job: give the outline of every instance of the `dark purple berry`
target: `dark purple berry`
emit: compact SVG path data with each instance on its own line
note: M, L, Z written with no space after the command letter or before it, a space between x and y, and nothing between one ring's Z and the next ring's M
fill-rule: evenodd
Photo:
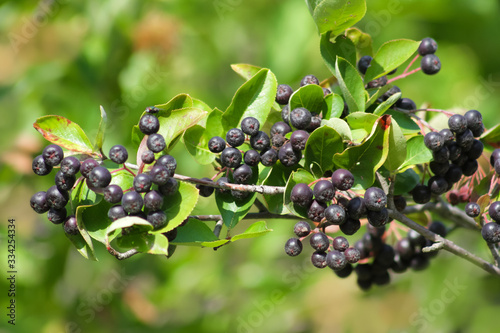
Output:
M294 150L290 142L288 142L282 146L279 151L278 156L279 159L282 164L286 167L290 167L294 165L298 164L302 157L302 153L298 150Z
M411 259L415 252L415 248L414 247L409 239L405 237L401 239L397 242L395 246L395 250L400 257L404 259Z
M59 190L65 191L69 191L72 188L76 181L76 177L73 175L67 175L63 173L61 172L63 171L58 171L55 176L55 183Z
M367 215L368 222L373 226L376 227L380 227L386 224L389 220L389 214L387 208L383 208L379 211L368 210Z
M439 57L433 54L426 54L421 60L421 68L422 72L428 75L432 75L437 73L440 71L441 67L441 63Z
M242 164L234 170L233 174L233 178L236 184L251 184L253 173L252 168L246 164Z
M444 176L449 169L450 167L450 165L448 161L440 163L441 162L431 161L429 164L430 170L436 175Z
M288 124L290 124L289 113L289 107L288 105L284 105L282 108L281 112L281 116L283 121Z
M356 248L352 247L353 248L347 248L344 252L345 257L347 262L352 264L356 263L361 259L361 255L360 251Z
M430 190L427 186L419 184L419 185L414 186L416 187L411 191L414 202L420 204L424 204L430 201L431 197L432 194Z
M451 164L448 170L444 176L444 177L448 183L448 184L457 182L462 178L463 174L461 167L455 164Z
M259 153L255 150L252 149L247 151L244 154L244 163L250 166L257 166L261 160L261 157Z
M103 194L104 200L110 203L117 203L121 202L123 194L123 191L121 187L117 185L113 184L109 185L104 189Z
M327 259L326 257L328 267L335 271L337 271L341 270L346 266L347 262L344 253L341 252L336 250L331 250L327 255Z
M80 169L80 162L76 157L72 156L69 156L64 158L61 162L60 166L60 170L63 174L68 175L76 175Z
M328 249L330 244L329 241L328 237L323 233L319 232L320 233L315 233L310 236L310 244L313 249L317 251L319 251L326 252Z
M205 185L197 184L196 187L199 191L199 194L203 197L208 197L212 195L214 191L214 187ZM210 178L204 177L200 180L202 180L213 183L213 182Z
M448 145L453 142L455 138L453 133L450 129L446 128L439 131L439 133L444 139L444 144L447 145Z
M115 145L110 149L109 154L109 158L114 162L118 164L123 164L128 158L128 153L125 147L121 145Z
M342 236L338 236L334 238L332 242L333 248L335 250L343 252L349 248L349 243L347 239L344 237Z
M417 109L417 107L414 101L408 98L400 98L395 104L397 108L409 111L412 111Z
M164 155L160 157L155 164L156 165L162 165L166 167L169 172L169 176L172 177L174 176L176 170L177 164L176 160L173 156L169 155Z
M395 206L397 210L401 212L404 211L407 205L406 199L402 196L398 195L399 196L394 196L393 201Z
M46 164L53 167L59 165L62 160L63 160L64 156L63 150L60 146L53 144L52 144L45 147L42 154L44 160Z
M433 157L433 161L439 163L448 163L449 158L450 154L449 149L448 150L447 146L444 146L440 149L432 152Z
M270 139L268 135L264 132L259 130L256 134L250 137L250 144L252 148L258 151L262 151L270 147Z
M60 209L54 208L50 208L48 212L47 213L47 217L49 221L55 224L59 224L63 223L67 216L67 212L65 208Z
M481 212L480 207L477 203L473 202L470 202L466 204L465 208L465 212L469 217L474 218L479 216Z
M92 159L86 159L86 160L82 162L80 169L81 174L86 178L88 178L91 172L95 167L99 166L99 164L96 160Z
M338 169L333 172L333 173L331 177L332 182L336 189L346 191L350 189L353 186L354 182L354 177L350 171L343 169Z
M429 132L425 135L424 139L424 143L426 147L432 151L438 151L443 148L444 144L444 138L440 133L436 132Z
M161 209L163 205L164 199L163 201L163 196L157 191L156 190L152 190L145 194L144 199L144 207L148 209L150 211L156 211Z
M371 187L366 190L364 197L365 205L368 210L375 211L381 211L387 204L387 196L384 191L380 188L376 187Z
M477 160L473 160L469 159L461 166L462 171L464 176L471 176L477 171L479 166Z
M227 143L233 147L238 147L242 145L243 144L245 140L245 136L243 132L243 131L238 128L231 128L226 134L226 139Z
M223 151L226 147L226 143L224 139L222 137L216 136L214 137L213 137L209 140L208 145L209 150L213 153L219 153Z
M31 207L36 213L41 214L47 212L50 208L49 204L48 204L45 191L39 191L32 196L30 200L30 205Z
M240 201L245 199L249 197L250 196L250 192L235 190L231 190L231 195L236 201Z
M472 133L469 129L466 129L465 131L461 133L456 135L456 141L459 146L463 148L463 151L467 151L471 148L474 141L474 137Z
M326 180L319 180L315 185L313 190L314 198L319 201L323 202L327 202L332 200L334 197L335 193L335 189L333 185L330 181Z
M482 228L481 233L483 238L486 242L494 244L500 242L500 224L493 222L489 223L486 223Z
M320 83L318 79L313 75L307 75L303 77L300 83L300 85L301 87L309 84L314 84L319 85Z
M311 231L311 228L309 224L305 221L300 221L296 223L294 227L294 232L297 236L298 237L304 237L309 235Z
M150 170L149 174L151 178L151 180L154 184L161 185L165 184L170 177L170 173L168 169L165 166L161 165L156 165Z
M426 238L422 235L416 231L412 229L411 228L408 232L407 237L409 239L410 243L413 247L424 247L426 243Z
M429 225L428 229L433 232L441 236L442 237L446 237L447 233L447 230L445 226L442 222L438 221L434 221Z
M242 120L241 125L241 130L246 134L252 136L258 133L258 132L260 128L260 123L256 118L252 117L247 117Z
M162 151L166 148L166 143L164 138L161 134L155 133L150 135L149 135L147 139L147 145L148 149L156 153L158 153Z
M120 218L127 216L127 214L121 205L115 205L108 210L108 218L113 221L114 221Z
M342 225L346 220L346 213L344 209L340 206L335 204L332 204L325 209L324 215L326 219L329 224L338 225Z
M310 134L303 130L297 130L292 133L292 134L290 138L290 142L293 149L296 150L304 150L308 139Z
M469 110L464 114L464 118L465 118L467 123L467 127L472 131L476 130L481 129L483 125L482 116L480 112L476 110Z
M373 80L367 83L367 89L376 88L382 87L386 85L388 81L386 76L385 75L381 77Z
M150 175L145 173L141 173L134 177L133 184L134 189L135 191L140 193L147 192L149 191L152 185L152 179Z
M280 134L283 136L288 133L292 131L291 127L286 123L282 121L277 121L272 127L270 133L271 136L274 136L276 134Z
M223 150L221 154L221 161L223 166L231 168L234 168L240 165L242 158L241 152L237 149L232 147L228 147Z
M62 209L65 207L69 200L69 195L67 191L62 191L58 189L56 185L54 185L49 188L46 193L46 199L49 206L55 209Z
M437 42L433 39L429 37L427 37L422 40L418 48L418 53L422 56L428 55L429 54L433 54L436 52L438 47Z
M490 206L488 212L491 218L492 219L496 222L500 222L500 201L494 201Z
M392 86L390 89L385 92L382 96L382 100L385 101L389 99L389 98L397 93L400 93L401 91L399 87L397 86Z
M176 193L178 193L177 192L179 185L177 180L173 178L169 178L165 184L158 186L158 189L161 194L165 196L170 196Z
M112 177L110 172L107 168L100 166L98 166L93 169L90 173L88 179L88 184L92 187L100 189L104 188L110 184Z
M493 168L494 166L496 161L500 159L500 148L496 148L492 153L490 157L490 164Z
M326 267L327 266L326 261L327 253L322 251L314 251L311 257L311 261L313 265L314 266L321 269Z
M291 256L295 256L299 255L302 251L303 247L302 242L297 238L291 238L286 242L285 247L285 251L287 255Z
M295 128L300 129L306 129L309 125L311 121L312 116L310 111L302 107L301 107L293 109L290 113L290 122Z
M64 223L63 227L66 234L71 235L78 235L79 233L79 229L78 229L76 217L73 215L69 216L68 216L64 222Z
M302 183L298 183L293 187L291 192L290 199L293 203L301 207L305 208L310 206L312 202L313 198L313 190L306 184Z
M124 193L122 197L122 206L125 211L132 214L138 213L142 210L143 204L143 199L141 195L137 192L135 191L130 191L125 193Z
M367 55L360 58L357 65L359 70L362 75L366 74L366 72L373 58L372 57Z
M366 215L366 208L365 201L363 198L359 197L355 197L350 200L347 206L347 210L349 217L356 219L359 219Z
M293 93L293 89L288 85L284 84L280 84L277 88L276 101L278 104L283 105L288 104L290 98Z
M271 148L269 148L261 152L261 161L262 165L267 166L272 166L277 162L278 158L278 152L275 150Z
M162 228L167 225L168 222L166 213L163 211L160 210L156 211L152 211L148 212L146 219L153 226L153 230L158 230Z
M453 114L448 120L448 126L450 130L456 134L460 134L466 131L467 127L467 121L464 116L457 114Z
M315 222L320 222L324 217L324 213L327 207L324 203L313 200L307 212L307 215L309 219Z
M32 169L34 173L40 176L48 175L52 170L54 168L51 166L46 164L44 159L42 155L37 155L39 156L35 157L32 163Z
M432 176L428 181L428 186L431 192L431 193L439 195L444 194L448 189L448 185L449 185L445 178L441 176Z
M471 147L466 153L469 159L477 159L481 156L483 152L484 146L482 142L476 139L474 139L472 143Z
M160 124L158 118L152 114L148 113L142 116L139 122L139 128L142 133L146 135L157 133L160 127Z
M356 233L359 229L361 225L360 220L349 217L346 220L346 222L340 225L340 230L346 235L352 235Z

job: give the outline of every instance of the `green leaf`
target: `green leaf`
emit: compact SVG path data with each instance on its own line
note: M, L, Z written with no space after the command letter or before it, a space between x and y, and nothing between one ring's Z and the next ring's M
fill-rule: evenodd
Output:
M345 59L352 64L356 64L356 51L355 47L353 43L349 38L344 35L337 35L333 42L330 42L331 32L329 31L321 35L320 46L320 51L324 61L326 65L334 75L335 73L335 65L337 56L341 57Z
M362 19L366 12L366 5L365 0L339 0L333 1L321 0L306 0L310 12L318 28L319 33L322 34L327 31L331 31L333 35L338 35L346 29L352 26L357 22Z
M156 115L163 117L168 117L172 111L185 108L189 108L193 107L193 99L187 94L179 94L174 97L168 102L163 104L155 105L156 107L160 108L160 112ZM134 125L132 129L132 142L137 146L139 146L145 136L139 129L138 125ZM204 110L205 105L200 109ZM142 117L146 112L143 112L141 116ZM200 103L195 103L199 106L200 106Z
M357 188L367 188L372 185L375 179L375 173L384 163L387 157L388 151L388 143L391 124L391 116L385 115L376 120L371 133L367 139L360 145L347 148L344 152L335 154L334 159L335 165L339 168L350 170L354 176L356 180L355 184Z
M405 39L399 39L386 42L379 49L370 64L365 75L364 79L366 83L387 74L407 61L416 51L420 43L416 41Z
M102 148L104 142L104 138L105 132L107 125L107 115L103 107L101 106L100 105L101 120L98 129L95 141L94 151L100 151Z
M401 195L408 194L420 181L420 176L412 169L407 169L406 171L397 174L395 178L396 180L394 188L394 195ZM384 167L379 169L379 171L383 177L387 179L391 176L391 172Z
M351 129L352 137L353 142L360 142L365 139L372 130L375 123L379 118L375 115L369 113L361 112L356 112L348 115L345 119L349 125Z
M384 114L392 105L398 101L402 94L399 92L390 97L385 101L378 105L373 114L380 116Z
M344 99L348 106L350 113L357 111L365 111L365 91L363 81L359 73L355 67L344 59L340 57L337 57L336 68L336 76L343 95Z
M405 169L414 165L420 164L427 163L431 161L433 157L431 151L425 146L424 141L424 137L421 135L410 138L407 142L407 151L406 158L403 164L399 168L401 171Z
M64 233L69 240L71 241L78 251L84 258L89 259L94 261L98 261L95 255L95 251L94 251L93 247L90 247L81 234L74 235L70 235L66 233Z
M169 242L166 236L161 234L147 234L146 239L148 247L148 249L147 253L151 254L162 255L168 255Z
M494 148L500 148L500 124L496 125L485 132L480 136L480 141L493 147Z
M228 229L231 229L237 225L245 216L248 212L252 206L256 198L257 193L250 193L245 199L239 200L232 196L230 192L225 192L221 193L217 191L215 194L217 206L221 214L224 223ZM259 177L259 173L256 167L254 167L251 182L252 184L256 184Z
M296 184L301 183L309 184L316 180L316 179L311 173L304 169L299 169L291 174L287 182L284 195L284 202L287 208L291 213L295 215L303 218L307 218L307 209L302 207L298 206L291 202L290 198L291 192L293 188Z
M263 185L280 186L285 186L289 178L291 173L301 167L297 164L292 167L287 167L283 166L279 161L271 168L265 168L263 172L268 172L266 177L262 183ZM279 195L268 195L264 194L263 196L266 203L269 211L276 214L286 214L289 212L284 205L283 196Z
M323 120L327 120L333 118L338 118L342 115L344 107L344 102L341 96L337 94L333 93L328 95L327 95L324 100L327 105L327 109L326 112L323 112L322 117Z
M254 223L247 228L243 233L233 236L231 239L232 242L242 239L246 239L260 237L272 231L272 229L268 229L265 221L260 221Z
M339 133L329 126L321 126L311 133L307 141L304 153L305 160L304 167L312 172L317 177L321 177L327 171L333 168L333 155L343 151L343 140ZM316 162L320 168L319 174L314 172L311 168L312 162Z
M300 107L304 107L311 112L321 113L322 112L327 112L328 108L327 104L325 101L324 94L322 88L318 85L309 84L302 87L295 91L290 98L289 103L290 110Z
M349 126L345 120L338 118L332 118L328 120L322 120L322 125L325 125L330 127L334 129L341 136L344 141L352 141L352 135L351 130Z
M396 121L400 127L404 135L412 135L420 132L420 128L419 127L411 117L404 113L403 112L390 109L384 113L390 115Z
M190 215L197 203L199 196L199 190L194 185L184 182L179 182L179 187L177 193L166 198L165 198L162 210L166 213L168 220L168 224L164 228L150 232L154 234L167 232L177 227L184 222L186 218Z
M398 169L398 167L404 163L406 158L406 152L407 148L406 139L403 134L397 122L391 117L390 130L388 144L388 153L387 158L384 165L388 170L392 172Z
M353 27L346 30L346 35L353 43L356 49L357 58L361 58L361 57L366 55L373 56L372 39L370 35L361 31L357 28Z
M84 132L79 125L62 116L49 115L38 118L33 125L36 130L41 133L44 138L51 142L71 151L86 154L92 154L93 150L93 146Z
M236 73L244 79L247 80L251 79L254 75L258 73L262 68L254 65L246 64L232 64L231 67Z
M277 86L277 81L275 75L268 69L262 69L250 79L243 84L236 92L231 103L222 116L222 124L225 131L238 126L242 119L250 116L256 118L262 124L264 124L271 109L275 102Z
M186 130L183 137L186 148L189 153L194 157L198 163L204 165L212 163L215 160L216 154L213 154L208 148L208 142L210 138L207 139L205 135L205 130L202 126L196 125Z
M118 231L127 228L134 226L138 226L140 231L145 231L152 230L153 226L146 220L142 218L135 216L127 216L114 221L113 221L105 231L106 235L106 245L108 246L115 237L118 236Z
M206 111L196 108L188 108L178 109L168 112L159 112L158 117L160 124L160 128L158 132L160 134L165 138L167 148L166 149L167 153L173 146L174 140L186 130L194 125L204 117L207 113Z
M381 97L386 91L390 89L390 85L385 85L379 88L370 88L366 90L367 94L368 94L368 98L365 104L365 109L367 109L373 104L378 101L379 97Z
M183 227L179 228L176 238L170 244L181 245L185 245L207 247L216 247L220 246L229 242L229 240L223 239L221 240L216 237L211 229L205 223L195 219L190 219Z

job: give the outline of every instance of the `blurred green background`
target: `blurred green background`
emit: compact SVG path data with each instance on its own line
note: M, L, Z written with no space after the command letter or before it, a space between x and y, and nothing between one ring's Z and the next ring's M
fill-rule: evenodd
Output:
M102 245L96 249L100 262L86 261L70 244L60 229L29 209L28 200L33 193L48 188L54 180L35 176L31 171L31 161L47 144L31 125L36 118L48 114L58 114L77 122L93 138L99 122L99 104L105 108L110 119L104 150L119 143L135 150L130 141L131 128L146 106L163 103L179 93L186 92L207 102L210 106L225 109L242 80L230 68L231 63L250 63L272 69L279 81L297 87L302 75L314 74L323 80L330 75L320 57L318 36L304 1L288 0L135 1L131 0L87 1L0 1L0 161L1 261L2 278L0 282L1 310L0 332L399 332L491 332L497 327L496 315L500 309L500 283L469 263L442 252L427 271L393 275L391 285L364 293L357 288L355 278L339 279L331 271L312 269L307 253L293 259L284 254L283 245L292 235L293 222L268 221L274 232L256 240L247 240L219 249L179 248L171 259L141 254L122 262L109 255ZM500 6L497 0L434 0L392 1L370 0L366 17L356 26L372 34L376 48L389 39L407 38L419 40L430 35L440 43L438 53L443 65L440 74L430 77L419 73L398 83L404 96L414 99L417 104L446 109L475 108L483 112L487 128L497 123L500 104L500 39ZM6 237L7 218L15 218L17 229L17 319L15 328L7 324ZM196 165L180 143L172 154L178 159L178 173L201 177L211 175L211 170ZM487 259L489 254L479 235L459 229L449 237ZM196 213L215 213L211 199L201 198Z

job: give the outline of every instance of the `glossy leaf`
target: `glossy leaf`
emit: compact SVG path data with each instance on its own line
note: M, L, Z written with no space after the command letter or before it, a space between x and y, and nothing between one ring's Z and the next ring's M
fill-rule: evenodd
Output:
M36 130L42 134L45 139L64 148L73 152L88 154L92 154L93 150L93 145L79 125L64 117L52 115L39 117L33 125Z
M100 105L101 120L98 129L95 141L94 151L100 151L102 148L104 141L105 136L105 132L107 125L107 115L103 107L101 106Z
M345 120L338 118L330 118L332 119L322 121L322 125L325 125L330 127L334 129L342 138L342 140L347 141L352 141L352 135L351 130L349 126Z
M344 107L344 102L341 96L337 94L333 93L325 97L325 102L327 106L327 108L326 112L323 112L322 117L323 120L327 120L333 118L338 118L342 115Z
M372 39L370 35L361 31L357 28L353 27L346 30L346 35L353 43L355 47L357 55L357 58L361 58L361 57L366 55L373 56Z
M181 245L185 245L207 247L215 247L220 246L229 242L229 240L223 239L218 239L214 234L212 230L208 227L206 223L200 221L195 219L190 219L183 227L179 228L176 238L170 244Z
M359 73L355 67L344 59L340 57L337 57L335 77L336 76L343 95L344 101L347 103L350 113L358 111L365 111L365 91L363 81Z
M145 232L153 229L153 226L147 221L139 217L133 216L127 216L112 222L106 230L106 245L110 244L112 240L118 236L118 231L123 229L128 228L135 226L138 226L140 230Z
M483 133L480 137L480 141L484 143L485 144L489 145L496 149L496 148L500 148L500 124L498 124L493 127L487 131Z
M247 80L251 79L254 75L258 73L262 68L254 65L241 63L239 64L232 64L231 67L233 70L235 72L244 79Z
M366 5L365 0L338 0L334 1L318 0L306 0L310 12L318 28L320 34L331 31L333 35L338 35L346 29L352 26L357 22L362 19L366 12Z
M402 112L391 109L390 109L384 113L389 114L397 122L401 129L404 135L413 135L420 132L420 128L419 127L411 117L406 114Z
M254 223L247 228L243 233L233 236L231 239L232 242L242 239L246 239L259 237L264 235L274 230L268 229L265 221L260 221Z
M384 115L375 122L371 133L367 139L361 144L357 146L353 146L348 148L342 153L335 154L334 158L334 162L337 167L346 169L351 171L355 178L355 184L356 188L367 188L373 184L375 179L375 173L384 163L387 157L388 151L388 143L392 117Z
M395 94L390 97L385 101L378 105L373 114L380 116L384 114L392 105L398 101L402 94L400 92Z
M279 161L271 168L265 168L266 171L269 171L266 176L262 183L263 185L280 186L285 186L292 172L298 169L301 166L297 165L291 167L287 167L283 166ZM268 195L264 194L263 196L266 203L269 211L276 214L286 214L289 212L284 205L283 196L279 195Z
M171 196L165 197L162 209L167 214L168 223L165 227L159 230L152 231L151 233L163 233L171 230L177 227L184 222L186 218L190 215L197 203L199 196L199 192L194 185L184 182L179 182L179 187L177 193Z
M81 234L73 235L69 235L66 233L64 233L69 240L73 243L77 250L84 258L89 259L94 261L98 261L95 255L95 252L92 245L92 248L85 240L82 236Z
M335 65L337 56L341 57L345 59L353 65L356 65L356 51L355 47L353 43L349 38L344 35L337 35L334 41L330 41L331 33L330 31L321 35L320 45L320 49L321 55L326 65L334 75L335 73Z
M366 90L367 96L368 94L367 100L365 104L365 109L367 109L372 105L377 102L378 102L379 98L388 90L390 89L390 85L384 85L384 86L377 88L370 88Z
M405 39L399 39L386 42L379 49L370 64L365 75L365 82L369 82L386 74L398 67L408 60L416 51L420 43L416 41Z
M398 124L395 120L391 118L392 119L391 123L389 136L388 143L388 153L387 158L384 165L389 171L395 171L405 162L407 151L406 153L407 148L406 139L403 134Z
M284 195L284 202L288 210L293 214L303 218L307 218L307 209L303 208L292 203L290 199L291 192L293 188L296 184L301 183L310 184L317 179L308 171L304 169L299 169L291 174L287 182Z
M317 85L310 84L302 87L295 91L290 98L289 104L290 110L300 107L304 107L311 112L321 113L322 112L327 112L328 107L325 101L324 95L323 91L321 87Z
M409 167L415 165L420 164L427 163L431 161L433 157L431 151L425 146L424 141L424 137L420 135L412 138L407 141L407 151L406 158L403 164L399 168L399 170L404 170Z
M333 155L343 151L343 140L339 133L329 126L321 126L311 133L307 141L304 153L305 160L304 167L314 173L316 177L321 177L327 171L333 168ZM312 162L316 162L320 168L319 174L311 169Z
M361 112L356 112L348 115L345 119L349 125L351 129L352 137L353 142L360 142L369 135L372 130L375 123L379 118L375 115L369 113Z
M196 160L200 164L204 165L212 163L215 160L216 154L213 154L208 148L208 141L211 139L204 136L205 130L202 126L196 125L188 129L187 129L183 137L185 146L187 150Z
M236 92L231 103L222 116L222 124L224 129L227 130L238 126L243 118L250 116L256 118L262 124L264 124L271 109L275 101L277 86L277 81L275 75L268 69L262 69L250 79L243 84Z

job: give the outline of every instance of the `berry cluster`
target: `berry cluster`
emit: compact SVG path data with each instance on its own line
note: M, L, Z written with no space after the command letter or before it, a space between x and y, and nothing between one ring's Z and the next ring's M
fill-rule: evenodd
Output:
M55 224L64 223L64 230L69 234L79 234L75 215L66 216L70 207L66 207L70 199L70 192L78 182L85 181L89 189L102 196L105 201L113 205L108 212L108 218L113 221L126 216L135 216L145 219L156 229L160 229L168 223L167 214L162 209L164 197L177 193L178 183L173 177L177 166L176 159L169 155L163 155L156 159L155 154L163 151L166 146L164 137L157 133L160 127L158 119L154 114L159 110L155 108L148 108L146 114L139 120L139 128L147 137L147 149L142 155L143 165L156 162L148 172L141 172L134 176L132 189L124 189L117 185L112 183L112 172L92 157L80 162L74 155L65 157L62 148L56 145L46 146L42 154L33 159L32 169L38 175L48 175L54 167L61 166L55 176L55 185L44 191L35 193L30 200L31 207L39 214L47 212L48 220ZM124 166L129 154L124 146L116 145L109 150L109 159L116 164L124 164L123 169L133 173ZM77 178L78 172L82 176Z
M349 246L348 240L342 236L332 238L321 232L312 231L310 225L304 221L298 221L294 227L294 232L298 238L290 238L285 245L285 252L291 256L298 256L302 251L303 247L302 242L306 237L310 236L310 244L314 251L311 257L311 261L314 266L321 269L328 266L331 269L340 277L347 277L353 270L352 264L357 263L360 259L360 253L358 249Z
M455 114L450 117L448 121L448 127L438 132L430 132L425 135L424 140L426 147L432 151L433 159L429 165L430 169L434 175L428 181L427 186L423 185L418 185L413 189L412 193L414 201L418 203L426 203L430 201L432 194L440 195L450 190L452 186L460 180L463 176L471 176L478 170L478 164L477 159L482 155L483 149L483 145L480 140L474 138L480 136L484 130L481 113L476 110L469 110L463 115Z

